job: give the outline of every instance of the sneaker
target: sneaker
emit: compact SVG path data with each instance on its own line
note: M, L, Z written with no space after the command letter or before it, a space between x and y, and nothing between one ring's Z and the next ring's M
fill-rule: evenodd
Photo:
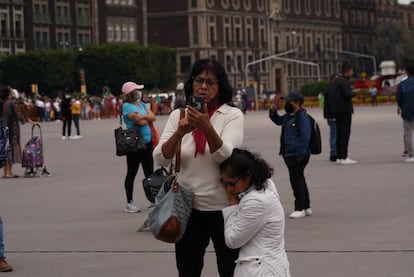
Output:
M295 219L301 218L306 216L305 210L300 210L302 211L295 211L290 214L289 217Z
M0 272L11 272L13 269L11 265L6 262L4 257L0 257Z
M336 163L341 164L343 160L344 159L336 159Z
M335 162L337 160L337 156L335 155L331 155L329 159L330 161Z
M307 208L309 209L305 209L305 212L306 216L311 216L313 212L312 212L311 208Z
M355 164L358 162L356 161L355 161L349 158L345 158L347 159L342 159L340 162L340 164L346 165Z
M414 162L414 157L410 157L406 159L405 162L411 163Z
M61 140L62 138L62 140L66 140L66 136L62 136Z
M135 213L140 212L140 209L136 206L134 202L131 202L127 204L126 207L124 211L130 213Z
M80 135L74 135L76 136L72 136L69 138L74 139L79 139L83 137Z

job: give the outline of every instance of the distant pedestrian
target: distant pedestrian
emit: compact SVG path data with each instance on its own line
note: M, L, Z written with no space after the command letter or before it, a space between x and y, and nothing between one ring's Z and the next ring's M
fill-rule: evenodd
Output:
M221 182L225 189L230 206L222 209L225 229L225 241L228 247L235 249L240 248L235 270L234 277L250 277L254 276L273 277L290 277L288 258L286 254L284 234L285 230L285 216L276 187L271 178L273 170L261 157L248 151L235 148L231 156L220 165Z
M69 90L65 90L64 96L60 104L61 111L62 127L62 139L65 140L68 136L68 139L71 135L72 114L71 113L71 93Z
M372 106L376 106L378 105L377 100L377 89L375 85L372 85L369 90L371 97L371 102Z
M80 131L80 127L79 123L81 114L81 102L78 96L77 96L72 100L71 107L70 105L72 119L74 123L76 130L76 134L77 135L69 137L72 139L77 139L82 138Z
M146 148L135 153L130 153L126 155L127 167L127 172L124 183L127 203L124 211L132 213L140 212L140 210L133 200L133 195L134 183L140 164L142 164L145 177L147 177L153 173L153 160L152 151L153 151L151 130L149 124L157 119L149 108L141 101L142 97L141 89L143 89L145 85L139 85L133 82L125 82L122 87L122 93L124 97L124 102L122 108L122 115L125 123L128 129L138 126L144 141L146 144Z
M336 121L336 120L328 107L327 103L329 100L330 95L331 91L333 88L333 82L339 75L335 73L331 75L330 79L329 84L325 92L323 111L324 118L326 119L330 130L330 140L329 138L330 146L330 158L329 156L330 161L335 162L337 159L336 138L337 140Z
M352 115L354 110L353 107L352 99L356 94L351 88L349 81L353 74L353 65L345 63L342 66L342 74L335 78L333 82L332 87L329 93L329 98L327 102L328 109L336 121L337 139L336 138L337 158L337 163L345 165L358 163L348 157L348 150L351 131Z
M16 178L20 176L14 174L12 168L13 164L21 163L22 159L20 128L20 124L23 124L27 122L33 125L37 125L37 122L31 120L29 116L25 113L20 111L17 107L14 99L12 99L12 89L8 86L0 86L0 97L3 104L0 110L5 121L9 131L9 136L8 155L6 164L4 166L4 173L3 178Z
M0 272L9 272L13 270L12 266L6 262L4 254L5 253L4 236L3 222L1 216L0 217Z
M407 148L407 158L404 162L414 162L413 143L413 135L412 135L414 128L414 60L408 60L408 58L405 62L405 70L408 76L406 79L399 84L396 96L397 100L398 106L401 110L401 116L403 120L404 134L404 143Z
M302 107L304 100L303 95L298 92L291 92L286 96L285 110L286 114L279 115L274 104L269 111L269 118L277 125L282 126L280 142L280 150L279 154L283 157L289 171L289 176L295 199L294 210L289 216L291 218L300 218L311 215L312 211L310 207L310 200L307 183L304 175L304 171L310 159L310 153L309 144L311 136L311 124L306 112Z

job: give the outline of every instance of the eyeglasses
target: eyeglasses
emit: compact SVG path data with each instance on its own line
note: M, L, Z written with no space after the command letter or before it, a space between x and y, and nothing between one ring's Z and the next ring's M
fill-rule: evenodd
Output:
M233 187L236 186L239 181L240 181L241 177L238 177L236 181L232 182L229 181L225 182L221 177L220 181L223 186L229 186Z
M202 85L205 83L208 88L212 86L213 86L218 83L218 80L216 79L206 79L199 77L195 77L194 80L195 83L201 86Z

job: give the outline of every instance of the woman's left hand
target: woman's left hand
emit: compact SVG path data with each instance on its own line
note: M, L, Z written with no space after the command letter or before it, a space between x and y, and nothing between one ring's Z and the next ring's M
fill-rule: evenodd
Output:
M204 111L200 112L191 106L187 105L187 115L188 121L193 127L201 129L199 130L204 130L206 127L210 125L210 121L208 113L207 104L204 104Z

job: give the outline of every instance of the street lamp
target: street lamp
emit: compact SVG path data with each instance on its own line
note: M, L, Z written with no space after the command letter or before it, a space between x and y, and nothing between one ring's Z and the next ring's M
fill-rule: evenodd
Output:
M375 56L364 54L359 53L350 51L343 50L339 50L325 47L324 49L328 50L342 53L356 56L363 57L371 59L373 63L374 75L376 74L377 70L376 64L376 60Z
M272 55L261 59L255 60L246 64L245 67L245 85L247 88L248 76L248 68L251 64L252 65L265 61L277 58L278 57L286 55L297 51L296 49L292 49L292 50L287 51ZM256 90L255 93L255 98L256 106L255 104L256 110L257 112L258 108L258 96Z

